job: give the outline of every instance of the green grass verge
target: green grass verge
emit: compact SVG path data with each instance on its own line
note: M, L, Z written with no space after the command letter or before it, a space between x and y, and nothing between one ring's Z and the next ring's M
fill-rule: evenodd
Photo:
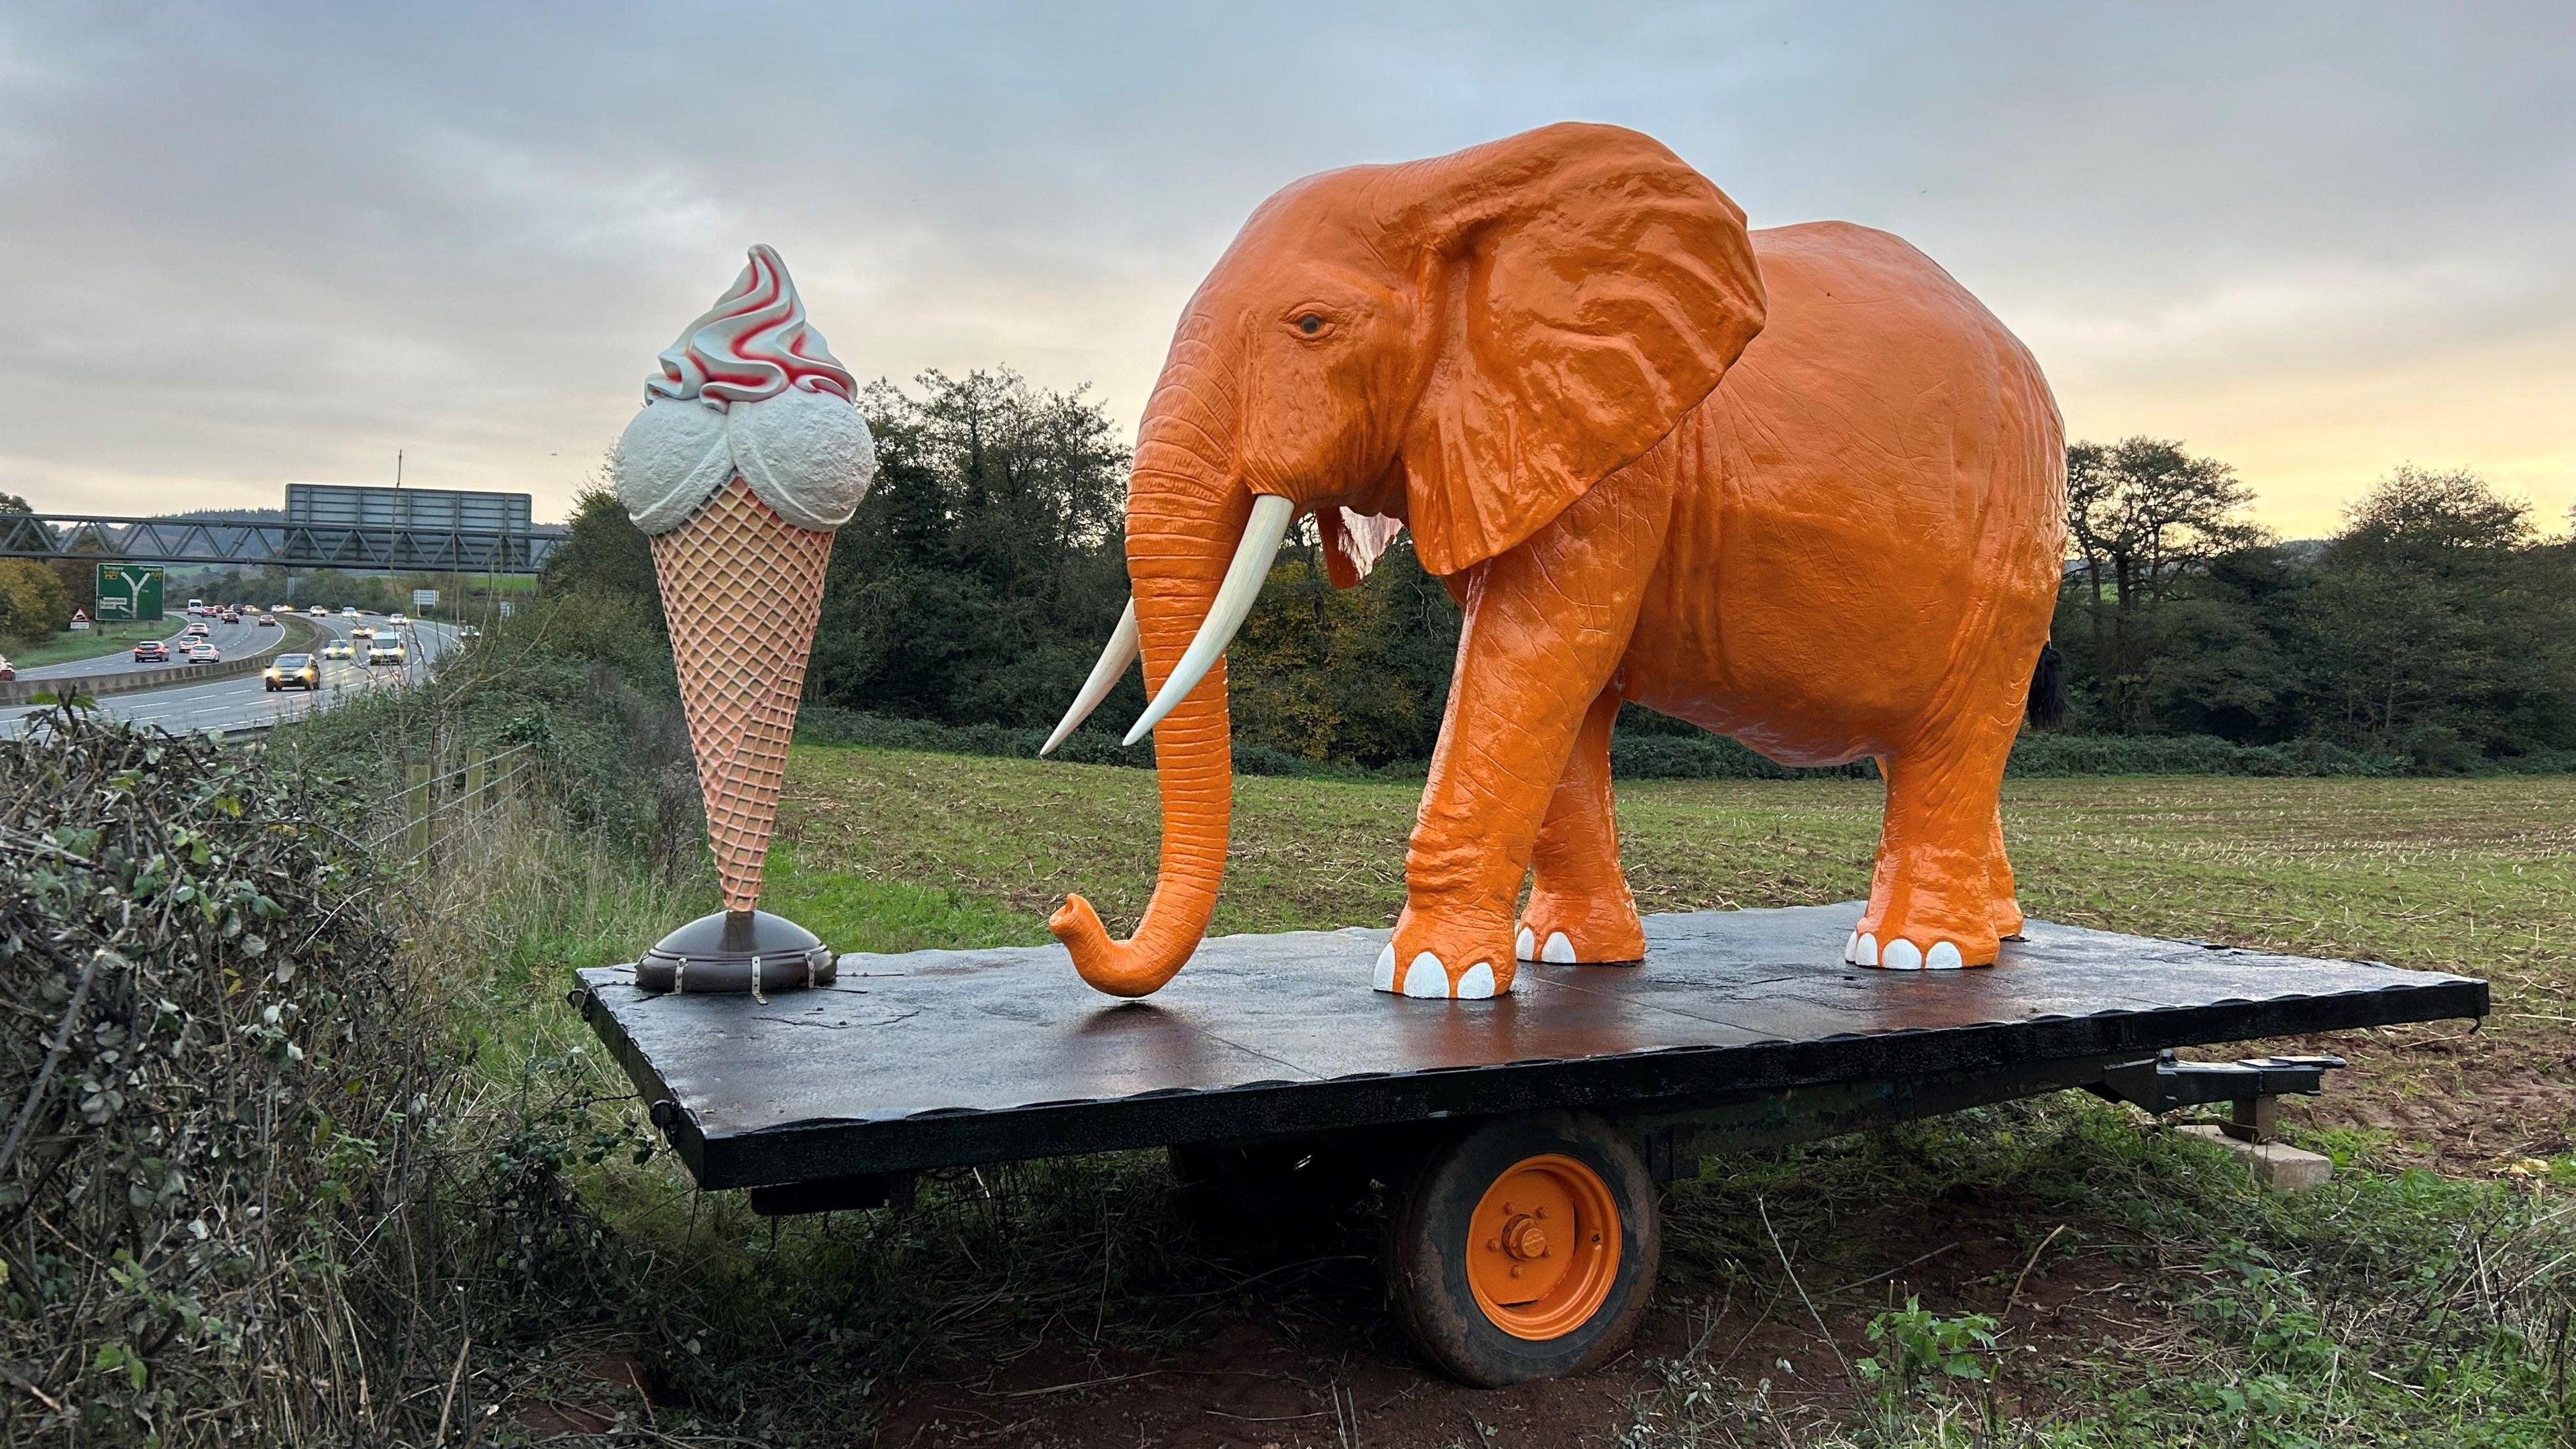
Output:
M90 631L62 633L43 643L29 646L9 655L11 662L22 669L99 657L130 650L137 640L165 638L180 626L174 621L164 621L143 623L98 623Z

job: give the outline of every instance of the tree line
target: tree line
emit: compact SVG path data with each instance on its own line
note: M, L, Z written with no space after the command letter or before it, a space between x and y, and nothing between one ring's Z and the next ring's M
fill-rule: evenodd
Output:
M2402 467L2365 491L2328 539L2282 541L2249 521L2250 492L2226 465L2169 440L2135 438L2069 448L2070 559L2053 631L2069 670L2072 731L2117 736L2212 736L2245 745L2319 741L2437 771L2576 751L2576 544L2543 534L2530 509L2469 474ZM838 534L807 689L811 703L944 724L1041 729L1053 723L1088 671L1126 600L1121 519L1129 454L1101 405L1080 391L1051 393L1004 369L872 384L860 399L877 441L881 472L857 517ZM1444 711L1459 623L1454 604L1401 540L1357 589L1331 589L1312 535L1293 536L1229 656L1237 741L1310 760L1373 767L1428 758ZM598 486L582 495L543 584L550 594L597 591L660 623L649 549L611 493ZM1146 703L1133 670L1097 715L1123 727ZM1690 728L1631 707L1621 727L1632 733L1687 733Z
M2254 745L2313 739L2439 771L2576 748L2576 543L2542 534L2529 504L2506 497L2473 473L2400 466L2346 507L2341 528L2322 540L2279 541L2246 519L2250 493L2223 462L2191 455L2176 441L2135 436L2112 444L2078 443L2068 448L2071 565L2053 633L2070 666L2072 729L2122 735L2205 734Z

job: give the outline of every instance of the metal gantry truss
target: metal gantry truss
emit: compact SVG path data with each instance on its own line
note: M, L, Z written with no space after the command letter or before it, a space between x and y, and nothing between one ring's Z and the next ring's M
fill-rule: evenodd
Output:
M430 572L530 574L539 571L562 535L551 531L497 531L426 527L333 525L227 518L144 518L51 514L0 513L0 557Z

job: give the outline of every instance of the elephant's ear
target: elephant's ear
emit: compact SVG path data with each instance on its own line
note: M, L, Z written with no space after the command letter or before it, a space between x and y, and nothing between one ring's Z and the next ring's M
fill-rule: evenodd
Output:
M1394 171L1390 185L1423 185L1395 229L1424 247L1424 310L1434 334L1430 376L1400 445L1409 525L1422 563L1433 574L1451 574L1517 545L1600 480L1654 446L1707 395L1764 322L1764 292L1742 213L1720 190L1651 138L1616 127L1565 123Z

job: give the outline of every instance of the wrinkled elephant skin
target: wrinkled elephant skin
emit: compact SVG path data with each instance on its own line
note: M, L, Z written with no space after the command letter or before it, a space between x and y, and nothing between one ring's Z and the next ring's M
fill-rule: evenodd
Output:
M1615 127L1560 125L1424 162L1330 172L1287 188L1258 211L1190 303L1141 428L1127 518L1129 563L1148 692L1176 686L1156 736L1164 803L1163 871L1135 938L1112 942L1087 902L1072 896L1050 924L1094 986L1138 996L1170 979L1203 936L1222 870L1230 795L1223 665L1171 674L1223 594L1232 554L1267 563L1256 498L1286 499L1319 527L1335 582L1355 583L1399 519L1463 608L1457 671L1407 858L1407 902L1372 984L1410 996L1480 997L1509 991L1518 960L1626 963L1643 955L1643 933L1620 866L1607 751L1619 702L1630 699L1805 766L1876 757L1888 794L1870 901L1845 954L1864 966L1936 968L1989 964L2021 923L1996 811L2001 777L2049 624L2064 543L2062 426L2039 368L2013 335L1938 266L1892 235L1838 222L1748 232L1734 203L1653 140Z

